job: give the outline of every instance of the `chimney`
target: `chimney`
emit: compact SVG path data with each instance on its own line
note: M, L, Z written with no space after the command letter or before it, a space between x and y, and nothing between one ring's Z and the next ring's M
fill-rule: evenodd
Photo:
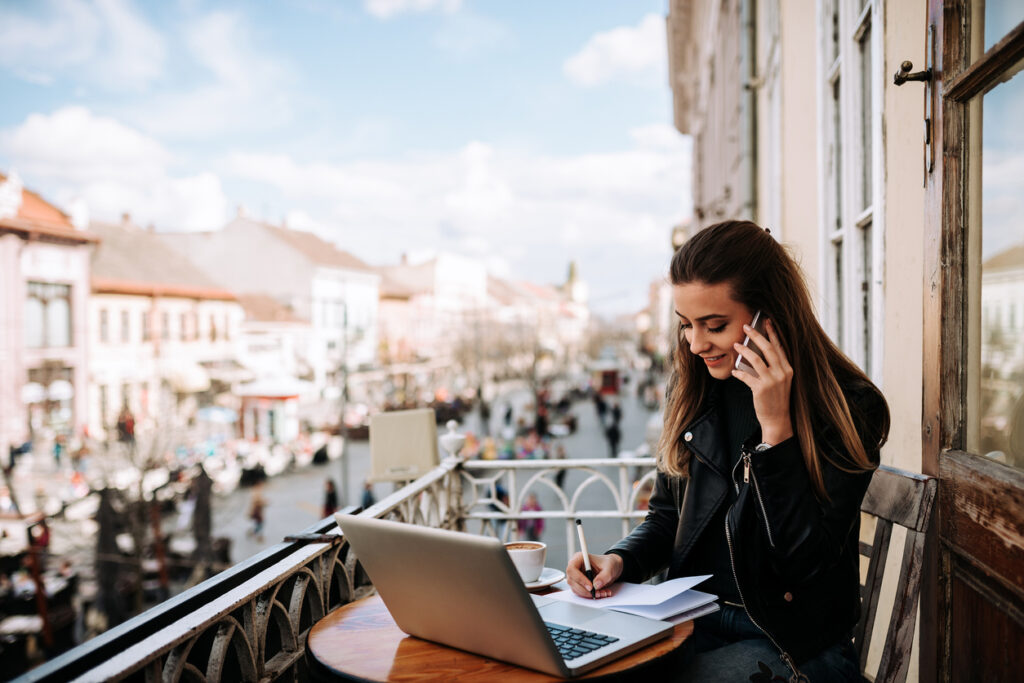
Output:
M132 227L132 218L129 212L122 213L121 222L122 227L127 228Z
M403 252L401 255L400 262L401 265L408 265L408 257L407 253Z
M248 212L245 206L239 203L236 208L236 218L241 219L248 218Z

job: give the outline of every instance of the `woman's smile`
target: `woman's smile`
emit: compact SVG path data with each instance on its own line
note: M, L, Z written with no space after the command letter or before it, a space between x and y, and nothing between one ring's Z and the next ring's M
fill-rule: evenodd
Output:
M733 343L741 343L746 336L742 326L751 322L752 314L747 307L733 298L730 283L707 284L697 281L673 286L673 299L680 324L684 345L691 353L701 358L712 377L722 380L730 378L738 354L733 347Z

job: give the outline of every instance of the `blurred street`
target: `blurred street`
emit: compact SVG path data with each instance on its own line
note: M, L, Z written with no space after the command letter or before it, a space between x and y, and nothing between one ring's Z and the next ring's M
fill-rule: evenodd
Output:
M286 535L296 533L321 518L325 480L331 477L339 487L339 503L360 505L363 485L371 470L369 441L353 441L348 448L349 472L347 489L341 492L342 461L334 460L323 466L313 465L268 479L264 484L262 494L267 502L263 542L259 542L247 533L251 526L248 513L252 492L249 488L239 488L226 496L214 498L213 517L213 534L232 539L232 562L238 562L263 548L278 542ZM589 399L575 402L571 410L579 420L576 433L554 440L563 443L568 458L608 457L608 447L593 404ZM631 450L643 442L646 423L651 414L632 394L633 385L627 385L621 399L623 436L620 450ZM621 528L617 521L595 520L587 524L587 537L593 553L601 552L621 536ZM549 545L548 567L564 568L567 560L565 531L563 525L547 522L542 538ZM524 388L506 394L494 404L512 401L516 417L525 414L525 408L533 399ZM605 505L603 491L595 487L584 494L580 505L590 509L599 509ZM458 430L480 434L479 412L472 411ZM551 492L541 489L538 498L542 509L550 509L557 504ZM391 483L378 483L373 486L374 497L378 500L395 490ZM584 476L581 472L570 472L566 478L566 490L572 492ZM502 410L493 409L491 419L491 434L502 426ZM445 430L439 425L439 434Z

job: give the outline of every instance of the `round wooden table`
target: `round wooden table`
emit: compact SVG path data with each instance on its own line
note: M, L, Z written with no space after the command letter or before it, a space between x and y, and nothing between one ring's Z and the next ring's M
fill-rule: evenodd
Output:
M343 606L330 613L311 628L306 645L307 660L314 676L319 679L339 678L350 681L405 681L450 680L486 682L500 681L535 682L560 680L548 675L409 636L398 628L379 596L374 595ZM689 621L676 626L671 636L614 661L573 680L633 680L641 674L648 680L666 680L659 672L668 672L675 666L680 646L692 632L693 622Z

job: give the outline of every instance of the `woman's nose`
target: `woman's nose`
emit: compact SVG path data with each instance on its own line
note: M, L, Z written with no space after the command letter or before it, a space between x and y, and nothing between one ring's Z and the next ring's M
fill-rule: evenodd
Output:
M707 348L708 344L706 336L695 328L691 329L690 338L690 349L693 354L698 354Z

